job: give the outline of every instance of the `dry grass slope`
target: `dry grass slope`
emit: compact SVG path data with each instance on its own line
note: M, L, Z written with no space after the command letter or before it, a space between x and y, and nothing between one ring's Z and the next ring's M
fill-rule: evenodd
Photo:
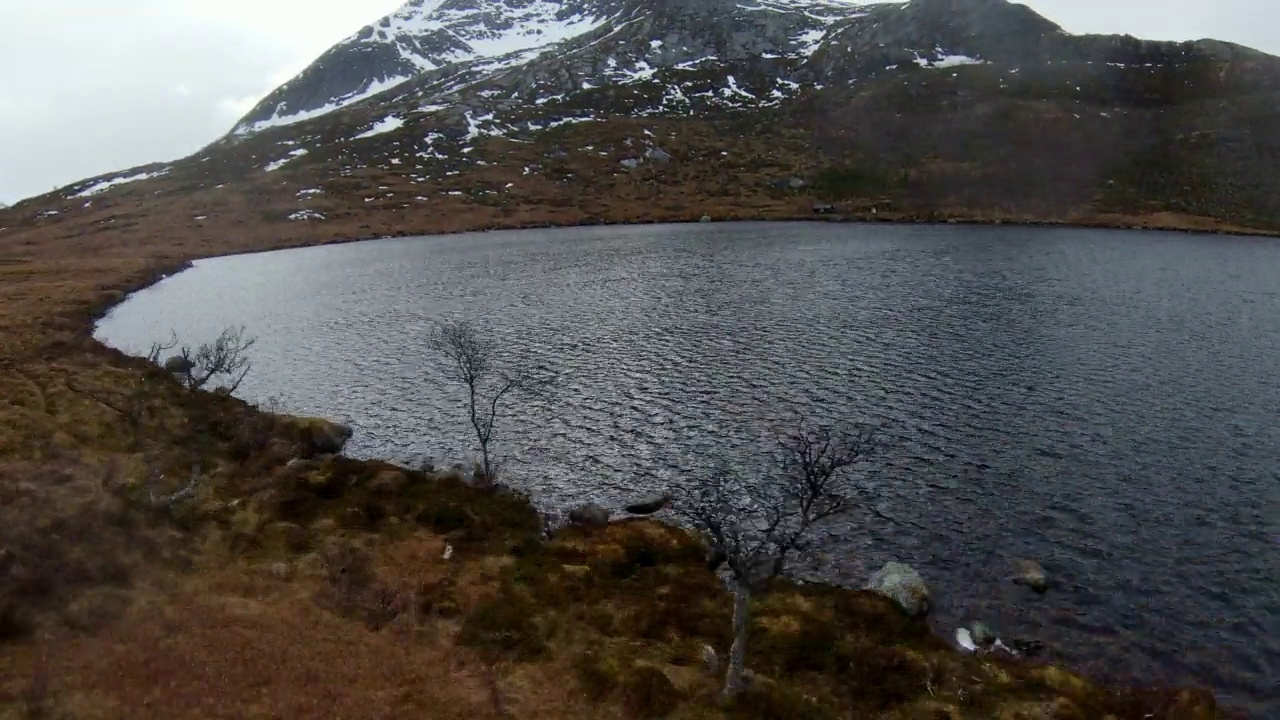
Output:
M74 718L291 717L566 718L602 717L753 718L1219 718L1211 695L1193 691L1112 692L1063 670L959 656L884 602L866 594L782 584L754 612L752 665L758 676L748 701L726 708L716 700L717 681L698 667L702 645L726 649L729 603L689 536L651 523L631 523L539 541L540 519L524 500L466 488L458 479L315 454L312 422L272 416L231 398L189 393L156 367L100 346L89 337L93 318L127 294L199 257L383 236L562 224L810 217L817 195L772 190L771 177L820 171L820 157L801 132L758 135L709 122L650 119L677 161L654 183L616 171L616 158L575 154L527 179L518 168L543 161L542 149L495 140L477 144L476 154L509 161L421 188L387 166L339 178L322 166L292 165L270 179L259 173L219 188L179 171L97 196L90 207L54 197L0 211L0 589L0 716ZM1166 213L1047 215L899 202L874 216L879 220L1033 221L1229 230L1240 228L1206 217ZM567 128L557 143L611 147L644 128L623 120ZM147 490L169 493L184 483L196 458L206 477L195 499L170 510L153 508ZM325 222L289 222L298 186L323 185ZM837 199L846 215L871 217L867 198ZM390 187L378 202L362 202L377 187ZM433 198L423 205L402 200L410 192ZM517 183L496 199L482 190Z

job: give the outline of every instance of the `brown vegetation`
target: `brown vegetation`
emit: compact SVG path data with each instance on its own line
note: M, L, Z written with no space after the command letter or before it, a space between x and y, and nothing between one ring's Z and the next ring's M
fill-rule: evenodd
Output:
M562 224L810 217L816 196L772 192L766 179L818 167L803 138L746 139L691 120L666 148L680 161L656 185L614 171L615 159L573 155L554 173L518 178L520 163L541 161L537 149L494 139L476 149L509 162L462 176L470 196L442 196L445 180L425 189L386 169L369 167L342 179L308 165L280 172L289 182L256 174L221 188L178 171L82 201L48 197L0 212L0 591L0 716L160 718L201 717L508 717L981 718L1218 717L1211 697L1200 693L1112 693L1061 670L960 656L878 596L782 584L756 603L750 632L756 678L742 703L721 706L715 678L699 668L702 645L728 651L731 602L688 535L645 522L562 532L551 543L540 542L541 520L523 499L469 488L447 475L428 475L316 453L324 423L272 416L231 397L191 391L156 365L104 348L89 338L93 318L133 290L202 256L394 235ZM1042 221L1220 230L1239 229L1208 218L1169 214L1022 214L997 210L948 209L876 211L875 220ZM297 190L308 183L331 190L316 204L328 221L289 222ZM187 483L195 457L200 463L201 489L188 501L157 508L148 493L170 494ZM591 133L637 134L639 123L566 131L565 144L603 141ZM380 185L400 198L364 204L360 195ZM519 182L497 202L474 193ZM874 217L854 201L837 200L848 216ZM403 201L410 192L432 196L425 206ZM665 134L664 121L643 123Z

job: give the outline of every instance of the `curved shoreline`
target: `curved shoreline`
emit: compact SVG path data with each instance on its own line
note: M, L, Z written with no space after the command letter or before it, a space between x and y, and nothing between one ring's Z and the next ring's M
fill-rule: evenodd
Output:
M0 356L0 363L26 365L31 361L57 355L78 345L87 355L81 359L83 366L77 369L80 374L91 374L105 368L112 368L134 374L141 372L140 363L100 343L92 337L97 321L132 293L150 286L168 276L190 267L195 260L245 252L239 249L223 253L213 253L190 257L177 257L147 264L94 289L95 297L68 298L71 302L80 304L80 312L73 311L70 320L76 324L76 331L69 337L32 337L36 357L19 355L12 358ZM368 237L352 237L323 240L301 240L248 251L261 252L327 244L341 244L396 237L408 237L444 234L419 231L406 231L394 235L378 234ZM790 217L786 218L729 218L720 221L749 222L756 220L773 221L862 222L862 219L810 217ZM1123 227L1028 221L1017 225L1033 226L1127 229ZM567 227L589 225L585 223L548 223L524 227L478 228L474 230L513 230L540 227ZM1197 228L1151 227L1146 229L1208 234L1215 231ZM377 462L352 461L353 472L386 466ZM674 222L697 222L696 220L677 219L646 223L595 223L600 226L624 224L662 224ZM1259 230L1255 235L1271 236L1276 234ZM989 223L993 226L1014 225L1014 223ZM955 220L956 224L963 222L970 224L983 222ZM878 219L870 222L896 222L888 219ZM1217 234L1240 234L1219 230ZM947 224L939 221L927 221L931 224ZM258 411L247 409L250 417Z

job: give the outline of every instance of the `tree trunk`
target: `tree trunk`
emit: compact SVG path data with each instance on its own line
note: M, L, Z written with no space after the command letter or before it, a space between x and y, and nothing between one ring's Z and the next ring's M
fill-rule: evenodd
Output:
M745 689L745 659L749 621L749 589L741 583L734 584L733 640L729 656L724 690L723 694L726 699L734 699Z

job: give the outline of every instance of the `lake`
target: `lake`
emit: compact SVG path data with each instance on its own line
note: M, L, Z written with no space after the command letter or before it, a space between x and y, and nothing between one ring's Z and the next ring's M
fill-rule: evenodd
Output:
M462 389L446 382L425 344L434 321L473 319L515 356L552 366L563 376L553 393L515 403L497 428L511 478L549 509L593 500L612 505L693 480L719 457L749 463L767 453L767 431L797 406L823 418L866 421L877 428L883 442L869 476L880 515L864 512L831 529L815 571L832 582L857 585L889 558L914 565L932 585L939 633L980 618L1005 636L1040 639L1051 657L1116 680L1200 682L1260 716L1280 715L1280 241L1183 234L1009 227L762 223L580 228L394 239L212 259L133 295L100 322L97 338L137 353L176 330L185 342L210 341L224 325L242 325L256 338L253 372L237 394L256 402L275 396L289 412L327 416L356 426L347 454L406 462L471 460ZM1011 583L1012 564L1022 557L1041 561L1058 585L1041 597Z

